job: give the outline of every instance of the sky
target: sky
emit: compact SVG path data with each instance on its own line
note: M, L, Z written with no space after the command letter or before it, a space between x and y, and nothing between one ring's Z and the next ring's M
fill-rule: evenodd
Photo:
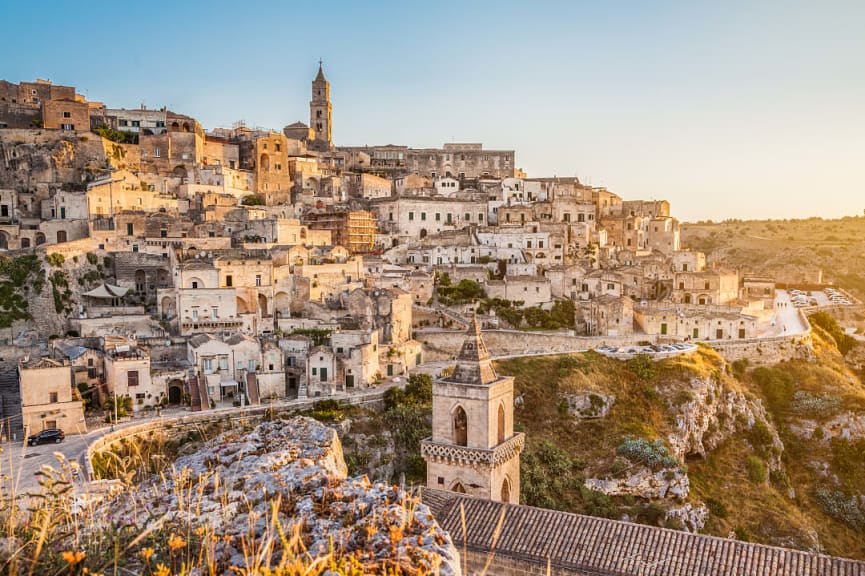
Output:
M0 0L4 24L0 42L0 78L15 82L45 77L113 107L162 106L196 117L207 129L243 120L249 125L277 129L297 120L309 122L310 85L321 57L331 88L335 145L400 144L436 148L446 142L482 142L486 148L516 150L516 164L532 176L578 176L584 183L606 187L626 199L667 199L680 220L861 216L865 207L865 1L548 1L307 1L209 1L88 2Z

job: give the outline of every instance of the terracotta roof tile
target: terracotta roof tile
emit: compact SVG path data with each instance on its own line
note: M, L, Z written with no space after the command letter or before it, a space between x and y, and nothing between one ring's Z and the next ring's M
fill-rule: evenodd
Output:
M584 575L637 576L865 576L865 562L666 529L525 506L506 504L439 490L424 489L423 499L441 524L451 535L457 547L462 548L463 535L460 507L466 511L466 548L483 553L488 552L502 511L505 515L495 550L495 555L528 561L544 567L548 562L560 572Z

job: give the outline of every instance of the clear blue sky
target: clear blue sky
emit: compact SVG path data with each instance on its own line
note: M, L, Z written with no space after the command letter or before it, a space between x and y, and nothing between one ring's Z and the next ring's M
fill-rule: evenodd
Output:
M0 76L13 82L41 77L79 88L81 92L112 107L163 106L197 117L207 129L237 121L277 129L297 119L307 122L310 85L321 56L332 90L335 141L339 145L400 143L419 147L454 141L482 142L489 148L516 149L517 164L531 175L576 175L592 185L605 185L626 198L666 198L681 219L862 215L865 201L865 10L863 1L642 1L403 1L399 2L283 1L19 2L0 0L4 24L0 42Z

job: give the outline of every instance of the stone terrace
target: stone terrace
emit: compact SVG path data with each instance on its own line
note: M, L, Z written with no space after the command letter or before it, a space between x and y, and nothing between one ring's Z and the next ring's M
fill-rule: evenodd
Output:
M463 548L464 535L461 506L465 516L465 548L469 569L482 567L489 561L491 545L495 541L490 573L516 575L547 573L557 575L608 576L865 576L865 562L733 540L524 506L500 503L444 491L424 489L423 500L433 512L440 525L449 532L457 548ZM496 539L496 529L502 523Z

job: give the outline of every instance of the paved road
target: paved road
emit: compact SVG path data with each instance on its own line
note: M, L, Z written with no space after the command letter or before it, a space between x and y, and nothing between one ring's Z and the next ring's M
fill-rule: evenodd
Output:
M774 325L768 326L758 337L765 338L794 335L806 332L809 328L802 320L799 314L799 309L792 305L789 293L785 290L777 290L776 295L774 308L775 312L773 318Z

